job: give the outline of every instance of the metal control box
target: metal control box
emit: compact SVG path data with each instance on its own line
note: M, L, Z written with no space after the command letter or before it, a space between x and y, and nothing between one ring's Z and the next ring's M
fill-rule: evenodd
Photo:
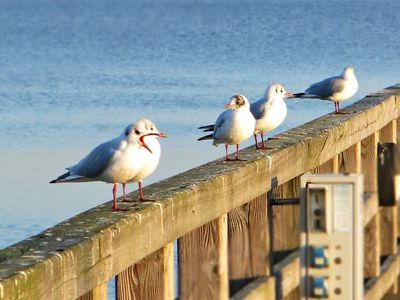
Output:
M363 175L357 174L342 175L338 174L306 174L301 177L301 229L300 233L301 245L300 251L301 259L301 272L300 276L301 292L301 299L315 299L358 300L363 299L363 226L362 218L363 212Z

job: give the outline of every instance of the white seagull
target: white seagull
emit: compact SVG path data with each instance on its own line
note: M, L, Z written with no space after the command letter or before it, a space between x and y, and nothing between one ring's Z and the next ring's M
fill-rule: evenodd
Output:
M346 100L353 96L357 92L358 88L358 83L354 71L353 67L347 66L343 71L341 75L328 78L321 81L313 84L303 93L298 93L293 95L293 98L315 98L323 100L329 100L335 102L335 111L337 115L343 113L340 111L339 102Z
M229 103L224 106L229 109L219 115L214 125L210 125L199 127L199 129L203 129L204 132L213 131L213 133L205 136L198 139L198 141L204 140L213 139L213 145L217 146L220 144L225 144L226 156L226 161L235 160L239 160L239 144L250 137L254 132L256 121L250 111L250 104L246 97L242 95L233 95L231 98ZM228 145L236 145L236 152L235 159L229 159L228 154Z
M158 134L150 134L146 135L145 142L148 147L151 151L143 151L144 158L144 162L143 166L137 174L130 179L125 183L123 183L124 195L124 201L129 201L125 196L126 194L125 189L126 183L138 182L139 194L139 200L145 201L142 187L144 178L152 174L158 165L161 154L161 148L159 143L157 137L167 137L164 133L158 132L154 124L150 121L146 119L143 119L144 125L146 129L150 132L155 132Z
M118 210L116 199L117 184L120 183L124 184L131 181L142 172L144 168L149 169L146 165L149 159L148 154L152 154L152 150L147 143L147 138L145 143L145 138L154 136L165 137L166 135L159 132L151 121L145 119L141 119L135 123L128 125L121 135L111 140L99 145L78 163L71 167L67 168L68 172L60 176L56 179L50 182L51 183L83 182L96 181L101 181L113 184L113 211ZM154 160L158 163L159 156L155 155ZM159 153L159 149L154 149L154 151Z
M265 148L264 137L264 133L271 131L280 125L284 120L287 114L287 109L286 105L284 101L284 97L294 96L289 92L285 91L284 87L277 83L276 83L269 86L266 90L263 98L251 104L250 108L251 112L256 120L256 124L254 134L256 149L261 149ZM258 146L257 137L258 132L261 136L262 143L260 147Z

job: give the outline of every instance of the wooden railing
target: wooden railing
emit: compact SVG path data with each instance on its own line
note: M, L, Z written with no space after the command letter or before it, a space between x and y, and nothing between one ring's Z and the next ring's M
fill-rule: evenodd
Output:
M376 146L378 141L397 142L397 121L400 111L400 84L368 96L344 110L350 114L339 115L329 114L311 122L278 135L270 143L274 150L256 151L253 146L242 151L243 162L227 162L217 160L146 187L146 195L157 202L120 204L127 212L111 212L109 203L94 208L55 226L38 235L0 251L0 299L107 299L107 282L116 276L116 294L118 299L172 299L177 295L181 299L298 299L299 295L299 210L298 205L268 207L267 195L276 199L297 197L299 192L299 177L306 172L363 172L365 177L365 190L369 193L364 206L365 242L365 277L369 278L365 285L365 299L380 299L386 294L396 294L399 271L399 255L397 241L400 230L397 219L398 207L379 207L377 198L376 161ZM174 243L177 239L178 266L174 265ZM179 291L175 291L175 278L178 278ZM273 224L273 235L268 234Z

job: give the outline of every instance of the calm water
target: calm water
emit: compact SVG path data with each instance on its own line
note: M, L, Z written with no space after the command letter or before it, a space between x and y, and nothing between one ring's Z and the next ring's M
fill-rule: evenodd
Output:
M359 92L348 104L368 93L400 81L399 1L372 0L359 2L339 1L128 1L0 0L0 202L0 248L16 242L91 207L111 199L111 186L103 183L53 185L47 184L99 143L118 135L127 124L145 116L152 120L171 137L162 141L163 155L158 171L145 181L146 185L224 155L223 148L214 148L208 143L195 142L199 134L195 127L214 121L231 95L241 93L256 101L262 95L267 85L273 82L282 82L289 91L300 91L315 81L341 72L344 66L350 63L355 67L360 87ZM288 102L289 112L284 124L274 133L296 126L333 110L333 103L309 100Z

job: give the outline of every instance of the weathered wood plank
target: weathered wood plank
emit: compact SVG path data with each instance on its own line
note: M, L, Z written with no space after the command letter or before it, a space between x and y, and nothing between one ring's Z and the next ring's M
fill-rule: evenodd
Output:
M380 272L380 215L378 212L365 227L364 230L364 277L374 277L379 276ZM361 141L362 171L364 175L364 191L372 193L377 193L377 144L379 141L379 132L375 132Z
M228 248L229 254L229 279L238 279L249 278L258 276L269 275L269 240L267 216L267 201L266 194L263 195L246 204L231 211L228 215L228 238L229 244Z
M337 173L339 170L339 155L337 154L335 154L332 158L327 161L316 168L316 172L315 173L323 174L326 173Z
M383 300L399 300L400 298L400 289L399 291L398 287L400 284L400 277L397 277L396 284L393 284L397 287L397 291L396 293L390 289L387 293L382 299Z
M399 116L398 107L400 86L394 86L367 97L345 109L352 114L336 115L330 114L286 132L279 134L270 144L275 149L262 151L256 151L253 146L243 150L240 155L248 161L226 163L222 159L209 163L146 187L146 196L158 201L154 203L120 203L128 211L112 213L110 209L110 203L96 207L54 227L41 234L13 246L0 251L0 299L9 299L9 294L21 298L48 298L65 299L82 295L110 279L130 266L168 243L269 191L274 181L281 183L289 181L307 171L315 168L351 146L375 132ZM136 197L138 193L133 193L132 198Z
M380 252L382 256L389 255L395 255L397 252L397 224L398 226L397 206L389 207L379 207L380 219L380 238L381 252Z
M340 173L361 173L361 142L357 142L349 148L342 152L339 156L339 166L338 168Z
M378 278L373 278L368 281L365 285L364 300L373 300L382 299L387 292L397 279L399 272L399 265L397 256L389 256L384 262L382 266L382 275Z
M107 285L106 283L98 286L91 291L85 294L78 298L76 299L79 300L107 300Z
M283 300L299 300L300 298L300 287L298 287L296 288L290 292L287 296L283 297Z
M174 299L174 283L173 248L173 243L168 243L167 245L123 271L116 276L116 299L121 300L141 299L145 300L168 299Z
M273 207L273 251L284 251L298 248L300 244L299 221L300 223L300 210L299 205L286 205L284 206L277 206ZM300 189L300 177L297 177L273 189L270 195L276 199L289 198L298 198Z
M230 299L233 300L256 300L260 299L271 300L275 300L275 277L268 277L264 276L256 279L247 285L242 289L238 292L233 295Z
M397 240L398 234L397 227L398 225L397 206L387 207L380 207L380 222L381 238L380 242L381 246L381 255L395 255L397 252ZM397 120L395 119L390 122L384 127L380 131L380 141L384 142L388 142L395 143L397 139Z
M223 215L213 221L208 223L180 238L178 242L179 252L179 275L180 299L229 299L228 276L228 260L227 249L228 245L227 226L227 215Z
M289 255L280 262L273 267L274 273L275 278L276 276L276 289L277 299L281 299L288 296L299 287L300 283L300 264L299 251L295 251Z
M363 216L363 223L365 227L371 220L379 211L379 209L377 197L378 197L377 193L364 193L364 197Z

